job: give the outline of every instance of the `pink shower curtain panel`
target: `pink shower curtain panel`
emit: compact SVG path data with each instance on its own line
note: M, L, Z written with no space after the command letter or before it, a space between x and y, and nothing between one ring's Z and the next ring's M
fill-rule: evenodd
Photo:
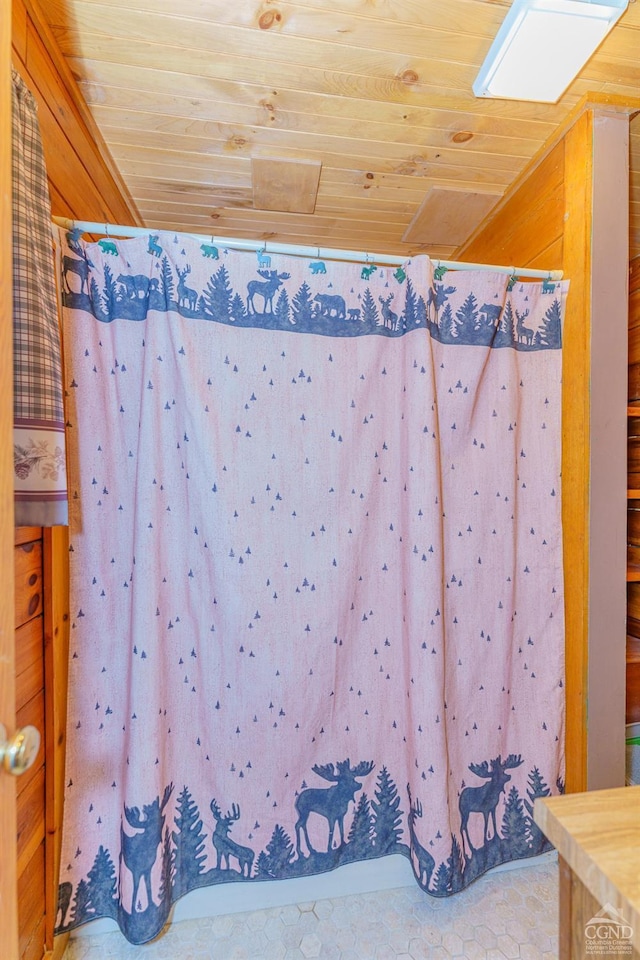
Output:
M561 327L567 284L519 282L490 272L445 272L419 256L396 268L237 252L175 234L89 244L72 233L61 237L70 483L71 636L67 784L58 930L67 930L96 917L113 917L133 943L156 936L176 899L200 886L306 876L397 852L410 858L417 882L431 897L454 895L495 864L540 854L546 843L531 818L534 799L563 789L563 595L560 508L560 401Z

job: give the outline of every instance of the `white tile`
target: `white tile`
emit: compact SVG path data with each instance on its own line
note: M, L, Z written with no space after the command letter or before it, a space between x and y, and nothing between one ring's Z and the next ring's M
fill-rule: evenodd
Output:
M280 917L271 916L266 922L264 928L264 932L268 940L273 941L278 941L282 939L283 931L283 925Z
M500 951L510 960L517 960L520 956L520 944L508 935L503 936L499 936L497 940L497 945Z
M313 909L315 916L321 919L330 915L333 911L333 905L331 900L320 900L315 902Z
M520 949L520 956L521 960L542 960L542 952L537 947L532 944L521 944Z
M355 929L351 927L343 927L335 929L332 939L333 944L342 950L355 947L358 940Z
M558 927L557 908L557 864L551 863L496 873L480 878L467 890L452 898L432 898L413 886L214 917L182 921L169 926L155 942L142 947L129 944L119 932L84 935L70 941L63 960L316 960L469 960L556 960Z
M453 929L443 934L443 945L452 957L462 956L464 952L464 946L462 938Z
M416 938L411 940L409 946L409 954L412 960L431 960L434 947L425 940L421 938Z
M300 943L300 950L306 959L319 957L323 946L322 942L314 932L310 934L304 934Z
M221 939L230 936L232 930L235 922L235 918L231 916L219 916L211 919L211 928L214 936ZM187 926L190 922L186 921L183 926Z
M464 942L464 954L465 960L486 960L486 950L475 940L468 940Z
M268 941L264 950L264 960L284 960L286 953L286 948L282 941L276 941L274 942Z
M391 945L387 943L381 943L376 948L373 960L397 960L398 956L408 956L408 954L403 954L399 955Z
M485 925L476 927L475 932L474 939L478 941L483 948L488 951L496 948L497 943L495 934Z
M249 929L254 930L262 930L270 917L271 912L267 910L258 910L246 915L246 924Z
M529 925L526 926L522 923L520 918L507 922L506 929L507 934L520 944L523 944L529 942Z
M280 908L280 916L284 924L289 925L297 924L300 920L301 914L297 905L292 906L287 906Z

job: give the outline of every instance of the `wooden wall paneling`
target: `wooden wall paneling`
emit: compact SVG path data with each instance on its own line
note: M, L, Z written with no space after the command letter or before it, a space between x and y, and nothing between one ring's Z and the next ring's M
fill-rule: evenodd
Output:
M45 919L41 907L43 899L45 864L45 846L43 841L38 847L18 881L18 892L20 921L20 929L19 948L21 960L42 960L43 954L42 947L44 940L44 927Z
M38 615L16 630L16 708L19 712L25 704L44 689L43 625L43 616Z
M53 207L54 214L93 220L140 224L140 218L66 62L36 0L13 0L14 45L13 54L17 66L37 100L47 163L52 169L49 174L59 196L65 199L62 209Z
M32 526L33 527L22 526L14 528L14 545L17 546L42 539L42 527Z
M554 263L545 258L544 266L550 269L561 269L560 250L557 241L563 237L563 197L564 147L561 141L531 169L530 174L521 181L506 203L499 204L494 213L490 214L472 238L457 252L456 257L470 262L488 262L507 265L527 266L544 251L554 253L559 259Z
M630 583L628 589L628 615L631 621L636 622L640 625L640 583Z
M16 628L43 611L42 557L42 541L38 541L23 544L15 548L15 618Z
M640 641L636 638L627 638L627 644L626 667L627 671L626 690L626 723L640 723Z
M548 269L550 264L562 264L563 239L563 235L559 235L555 240L551 241L547 248L542 250L529 261L528 266L533 269ZM553 269L561 269L558 267L553 267Z
M10 734L15 730L14 585L12 424L13 420L11 205L11 4L0 3L0 576L3 588L0 592L0 721ZM0 772L0 836L2 840L2 865L0 871L0 902L2 906L2 949L7 957L16 957L18 950L17 889L17 842L12 840L17 834L16 801L16 787L14 779Z
M566 139L565 188L565 208L571 235L565 241L568 247L563 253L563 267L571 282L563 333L563 393L572 403L563 405L562 443L563 489L563 535L565 579L566 679L566 722L567 792L585 790L587 785L587 700L588 641L587 636L588 561L589 420L590 311L588 278L591 270L591 184L593 175L592 140L593 118L591 111L583 113Z
M44 812L45 790L45 768L42 764L35 775L25 789L21 793L17 818L18 858L18 876L22 875L45 837L45 819ZM39 910L40 914L44 916L43 910Z
M67 527L55 527L44 530L44 571L45 593L44 626L45 650L45 735L49 748L47 752L48 774L46 784L46 871L47 905L45 940L47 948L53 952L52 959L62 956L69 934L53 938L56 917L58 876L60 867L66 737L67 692L67 670L69 646L69 602L68 531Z
M20 960L27 960L31 957L41 960L43 954L46 892L44 862L45 838L45 821L44 812L45 792L44 788L46 768L44 761L44 752L42 748L34 764L17 782L18 828L17 832L18 854L18 909L20 952ZM17 712L17 726L32 724L42 732L44 728L44 692L41 690Z
M26 61L27 41L27 13L25 5L17 0L12 0L11 8L12 26L11 43L12 41L13 54L19 57L23 63Z
M43 628L42 619L37 617L16 629L16 678L20 677L24 672L36 670L41 672L42 666L37 662L42 660L42 646Z
M20 960L36 957L41 960L45 943L45 919L48 904L50 913L57 900L57 880L52 884L41 866L42 847L48 842L45 832L46 781L55 768L49 763L45 769L45 745L47 741L45 721L45 662L44 627L43 530L39 527L20 527L15 529L14 542L16 651L15 660L17 725L32 723L38 728L43 738L40 753L33 767L17 781L17 863L18 889L23 892L18 902Z
M627 581L629 584L640 581L640 541L639 537L640 519L640 503L636 500L629 500L627 511ZM627 623L627 633L631 632Z
M17 726L34 724L43 738L39 754L33 766L17 780L17 860L20 960L41 959L44 947L44 927L46 908L45 873L39 867L45 842L45 795L44 650L42 527L22 527L15 530L15 603L16 677L15 693Z
M45 720L44 690L40 690L37 694L25 703L16 714L16 724L18 728L27 725L34 725L43 735ZM38 755L31 767L16 780L18 799L20 803L20 796L28 787L32 781L38 776L40 769L44 764L45 753L42 745ZM44 916L44 909L40 910Z

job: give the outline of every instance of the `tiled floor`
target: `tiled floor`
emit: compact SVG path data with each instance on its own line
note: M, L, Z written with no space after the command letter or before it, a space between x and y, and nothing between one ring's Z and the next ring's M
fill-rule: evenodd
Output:
M557 960L557 907L558 873L556 862L490 873L454 898L436 899L426 896L415 886L213 918L174 923L154 943L138 948L127 943L119 933L83 936L70 943L63 960L308 960L314 958L341 960L443 960L453 957L483 960Z

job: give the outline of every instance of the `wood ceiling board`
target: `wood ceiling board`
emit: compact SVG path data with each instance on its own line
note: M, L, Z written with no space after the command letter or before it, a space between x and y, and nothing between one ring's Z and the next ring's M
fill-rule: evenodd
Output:
M432 7L417 0L400 4L388 4L371 15L359 0L325 0L317 6L280 0L277 10L266 17L262 16L249 4L236 6L228 4L227 0L189 0L188 19L214 23L219 27L228 26L268 29L310 37L320 36L332 40L337 33L338 41L348 45L351 39L366 40L363 31L370 30L369 42L375 42L379 35L380 24L401 42L406 38L407 28L414 32L422 28L443 30L460 34L469 33L482 36L490 42L504 18L505 10L497 6L488 8L481 20L476 16L479 5L478 0L447 0L446 8L441 4ZM104 5L105 0L47 0L51 7L51 22L59 24L66 13L92 4ZM157 14L176 16L176 0L137 0L136 10ZM127 9L131 7L129 0L110 0L109 7ZM354 22L359 28L358 33L354 28ZM274 16L276 12L280 14L279 20Z
M344 221L338 217L329 213L320 216L316 213L313 221L309 221L307 215L302 214L296 217L295 226L289 218L283 214L279 218L253 216L254 211L250 209L238 209L231 206L189 208L176 204L148 203L141 201L140 208L146 220L154 217L167 221L185 218L193 219L197 218L217 228L220 223L233 221L239 228L246 230L254 229L280 231L294 231L302 235L308 234L310 226L319 231L330 231L334 234L344 228ZM381 223L377 221L358 220L354 218L350 223L349 234L364 240L374 234L379 237L400 240L406 224Z
M277 214L272 211L259 211L250 206L239 206L233 202L220 197L212 197L204 198L198 203L185 202L184 198L174 194L154 195L137 191L135 195L137 205L149 216L154 210L158 213L171 213L177 216L187 216L203 214L213 217L214 214L234 215L237 219L246 219L248 226L252 220L279 223L290 223L287 213ZM360 224L366 225L369 229L392 230L401 234L405 231L410 219L410 213L400 214L391 210L385 215L376 208L373 212L362 207L351 206L348 221L356 227ZM342 205L325 206L321 208L317 204L313 215L298 214L296 219L309 230L329 219L338 223L344 223L344 210Z
M133 63L69 57L69 61L80 78L80 83L154 94L162 98L179 97L205 101L211 99L237 106L259 107L269 105L276 110L330 117L342 117L375 121L381 118L381 110L389 123L418 126L448 112L453 117L459 116L462 126L472 117L499 130L506 129L508 134L510 124L525 124L524 136L532 136L526 128L547 127L545 139L566 115L566 106L546 105L540 111L540 105L521 101L476 100L468 95L463 100L459 94L453 97L441 88L429 91L426 96L416 84L410 97L401 102L386 99L382 108L377 99L357 99L325 92L315 93L307 86L300 89L287 87L279 81L274 86L266 84L264 75L259 83L250 83L245 80L210 77L187 72L188 65L178 74L161 70L145 69Z
M184 57L186 51L198 64L206 55L212 60L227 58L232 50L234 59L249 59L264 73L264 64L276 62L283 68L307 68L321 74L323 69L314 65L323 64L328 72L353 76L355 81L373 77L406 78L408 68L423 82L436 83L437 71L442 73L444 85L458 86L466 74L478 72L474 64L487 52L488 44L484 38L437 32L425 33L423 42L413 56L400 49L384 48L384 38L379 39L378 48L352 46L346 49L344 44L277 34L229 26L221 30L218 25L139 12L131 9L125 13L109 6L92 5L96 9L78 14L72 27L60 27L53 30L65 55L141 63L143 51L168 58L167 69ZM137 50L138 56L122 56L121 51ZM430 50L433 55L429 59L424 52Z
M403 242L427 244L446 243L457 246L463 243L483 220L500 198L501 193L471 192L434 186L429 190L415 216L403 236Z
M354 136L335 136L328 128L324 134L318 129L309 132L281 130L262 126L250 127L241 124L200 121L127 111L123 112L97 106L94 111L107 142L160 149L169 141L172 149L208 156L212 154L252 156L255 149L287 151L290 155L281 159L304 159L317 160L334 166L348 164L366 170L372 153L378 160L387 160L413 166L425 163L448 164L503 172L512 175L527 163L530 152L535 154L542 143L504 138L498 143L496 138L474 138L458 144L450 133L441 131L426 131L419 147L407 142L383 141ZM363 144L368 144L369 156L362 156ZM329 163L332 157L341 159L341 164Z
M364 168L360 165L339 168L336 164L338 158L333 158L335 162L323 163L323 171L334 170L337 176L328 182L350 184L355 190L379 197L379 189L392 186L415 195L416 207L422 200L427 186L438 181L467 187L480 186L494 192L499 192L514 179L505 174L493 173L489 170L470 170L464 166L456 167L436 161L432 163L407 162L401 164L375 161ZM123 174L172 180L179 182L217 183L216 168L217 159L210 155L191 155L185 152L181 157L174 153L158 151L136 160L120 153L122 145L110 142L109 147ZM319 189L323 190L325 173Z
M63 30L57 38L66 56L83 60L98 60L208 78L233 80L241 76L244 83L264 85L266 77L272 76L275 92L282 88L326 95L346 96L376 102L391 101L443 108L472 110L477 101L470 90L479 66L462 63L454 58L451 62L438 59L410 60L400 54L392 60L373 50L372 55L346 58L342 49L333 57L330 46L319 44L317 50L301 45L299 49L288 51L288 60L276 55L260 58L248 50L241 54L233 47L231 37L226 46L217 41L214 56L209 48L201 48L193 38L190 46L167 44L161 37L152 43L138 39L137 28L106 35L101 32L79 35L77 31ZM570 97L565 97L565 104L575 105L580 97L593 88L593 82L579 79L572 85ZM533 117L539 115L533 108L540 104L515 105L515 101L501 101L509 104L508 110L511 115ZM481 112L501 116L501 111L483 98ZM432 49L440 50L437 42Z
M467 151L496 154L503 153L528 158L542 146L554 129L553 125L520 121L505 122L499 129L490 118L476 117L458 112L424 111L421 121L415 124L388 122L385 109L379 110L377 120L314 113L308 103L306 112L284 111L270 103L246 106L220 101L167 96L122 88L83 84L82 88L89 101L94 117L105 127L126 127L143 123L146 130L156 130L162 133L208 137L213 125L268 129L296 134L330 136L412 146L417 143L440 147L452 147L462 153Z
M72 1L61 8L53 3L58 12L53 30L59 35L70 28L78 39L102 35L118 38L143 37L154 43L162 42L170 36L172 44L190 49L209 49L212 54L225 53L230 46L241 55L270 60L296 60L303 46L311 63L327 62L328 67L345 60L345 53L356 71L369 68L365 66L373 57L380 57L382 63L394 62L393 73L410 58L412 63L423 64L426 50L432 50L439 60L473 64L490 46L495 26L485 28L483 37L469 28L457 30L451 23L446 32L421 23L399 24L365 17L342 17L344 28L339 28L340 16L329 16L321 9L301 7L297 18L280 23L284 29L261 30L252 16L252 22L242 22L242 12L248 5L239 4L225 24L210 16L199 19L190 19L188 8L175 6L172 14L161 13L156 10L141 10L129 4L125 11L105 2L85 3Z
M320 248L327 251L334 249L351 250L361 255L365 254L389 255L402 260L424 253L435 259L454 259L455 247L447 246L430 246L428 250L408 248L400 242L392 243L374 238L374 247L368 243L361 243L348 236L336 238L333 234L325 238L319 237L316 244L310 245L308 234L282 233L252 231L248 233L244 230L234 230L225 225L223 229L211 230L196 224L174 220L170 224L162 222L148 224L150 232L163 231L173 233L181 231L216 238L222 237L250 240L261 243L279 243L297 246Z
M322 161L322 170L332 169L336 175L328 180L328 184L342 184L355 194L384 197L384 191L392 187L412 195L418 207L430 185L448 182L450 186L473 191L500 193L514 180L521 167L510 175L503 171L493 172L487 169L473 169L441 163L438 159L432 162L420 162L417 157L409 161L398 161L386 159L353 157L343 158L344 166L340 166L341 158L333 153L311 158ZM233 174L221 173L218 179L216 164L217 158L226 156L225 151L196 154L183 151L182 155L157 151L140 159L130 159L121 153L121 147L135 147L134 143L121 144L107 140L109 148L124 175L129 174L159 178L186 180L201 183L250 183L250 179L243 176L235 180ZM324 189L324 172L319 191ZM366 167L362 165L367 158L370 162ZM300 156L290 159L305 159ZM250 159L243 155L242 159Z
M155 71L139 71L129 67L125 78L120 67L114 77L109 76L109 64L97 64L92 65L101 67L99 79L79 83L88 105L130 109L134 104L136 111L227 122L241 122L251 125L264 125L293 130L312 129L324 123L330 124L338 135L347 123L353 136L355 123L374 138L413 142L427 129L442 129L452 135L465 129L481 135L545 142L556 127L551 121L504 116L498 129L492 116L456 110L436 110L425 107L409 107L386 102L383 111L375 104L368 105L346 98L312 95L284 90L274 96L271 88L250 86L246 98L238 98L238 85L228 81L217 81L214 90L210 81L204 86L200 79L181 75L179 91L174 76ZM189 91L189 81L195 81Z
M396 236L411 221L430 188L503 193L515 183L542 144L547 143L581 97L591 91L635 98L640 91L637 51L640 38L640 3L633 4L557 105L475 98L470 88L507 8L507 0L376 0L282 0L231 5L225 0L98 0L38 0L61 43L66 62L85 92L93 117L133 197L138 190L147 215L155 202L182 221L196 215L198 206L223 210L231 229L250 231L251 157L320 161L322 170L314 214L273 214L276 231L298 236L296 217L304 216L305 245L314 246L314 232L335 221L335 246L353 247L354 229L370 232L367 248L406 250ZM640 216L635 185L640 175L640 137L631 133L631 216L632 253L640 253ZM253 229L263 232L262 214ZM186 213L179 215L182 196Z

